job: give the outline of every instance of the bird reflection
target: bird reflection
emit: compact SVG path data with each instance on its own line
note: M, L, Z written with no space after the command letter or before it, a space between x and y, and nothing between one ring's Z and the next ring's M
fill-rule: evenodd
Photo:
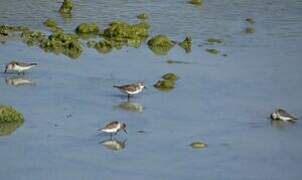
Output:
M134 112L143 112L144 108L142 104L134 102L128 101L120 103L117 107L124 110Z
M17 86L31 85L35 85L35 83L31 80L25 77L13 76L11 77L6 77L5 81L7 85L14 86L19 87Z
M289 121L275 120L271 120L271 126L275 128L285 128L289 126L294 124L296 122Z
M122 141L121 141L114 139L106 139L108 140L101 141L100 144L101 144L105 147L110 150L117 151L124 149L126 144L126 140Z

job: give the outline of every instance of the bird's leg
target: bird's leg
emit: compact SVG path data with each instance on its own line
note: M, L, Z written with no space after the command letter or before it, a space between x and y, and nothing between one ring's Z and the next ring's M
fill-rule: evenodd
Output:
M25 75L25 71L23 71L23 75Z
M130 94L128 94L127 98L128 96L128 101L130 98Z

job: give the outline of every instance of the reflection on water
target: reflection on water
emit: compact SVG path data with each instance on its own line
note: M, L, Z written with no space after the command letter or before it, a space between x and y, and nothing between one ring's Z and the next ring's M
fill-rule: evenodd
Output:
M7 85L14 86L19 87L17 86L31 85L35 85L35 83L31 80L29 78L17 76L13 76L11 77L6 77L5 81Z
M134 112L143 112L144 108L142 104L134 102L127 101L125 102L120 103L117 107L124 110Z
M288 121L275 120L271 120L271 126L275 128L285 128L290 126L294 124L295 122L290 121L286 122Z
M23 121L18 121L14 122L4 122L0 123L0 136L7 136L11 134L25 122Z
M122 141L121 141L114 139L106 139L108 140L101 141L100 144L101 144L105 147L110 150L117 151L124 149L126 144L126 140Z

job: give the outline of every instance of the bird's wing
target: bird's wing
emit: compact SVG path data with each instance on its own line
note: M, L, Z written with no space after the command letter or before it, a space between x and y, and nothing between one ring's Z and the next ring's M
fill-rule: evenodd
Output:
M111 122L104 127L105 128L112 128L116 127L116 126L118 123L118 121L114 121L112 122Z
M122 89L128 91L136 91L138 87L138 85L134 84L130 84L128 85L124 85L120 87Z
M297 118L289 114L289 113L282 109L279 109L279 112L281 116L286 116L291 118L295 120L297 120Z

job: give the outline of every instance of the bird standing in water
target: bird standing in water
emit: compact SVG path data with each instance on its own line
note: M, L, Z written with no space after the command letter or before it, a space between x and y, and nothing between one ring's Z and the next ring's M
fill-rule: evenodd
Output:
M18 72L18 74L22 73L25 74L25 70L26 71L30 69L35 66L37 66L37 63L26 63L14 61L12 61L6 65L4 73L7 73L7 71L11 71Z

